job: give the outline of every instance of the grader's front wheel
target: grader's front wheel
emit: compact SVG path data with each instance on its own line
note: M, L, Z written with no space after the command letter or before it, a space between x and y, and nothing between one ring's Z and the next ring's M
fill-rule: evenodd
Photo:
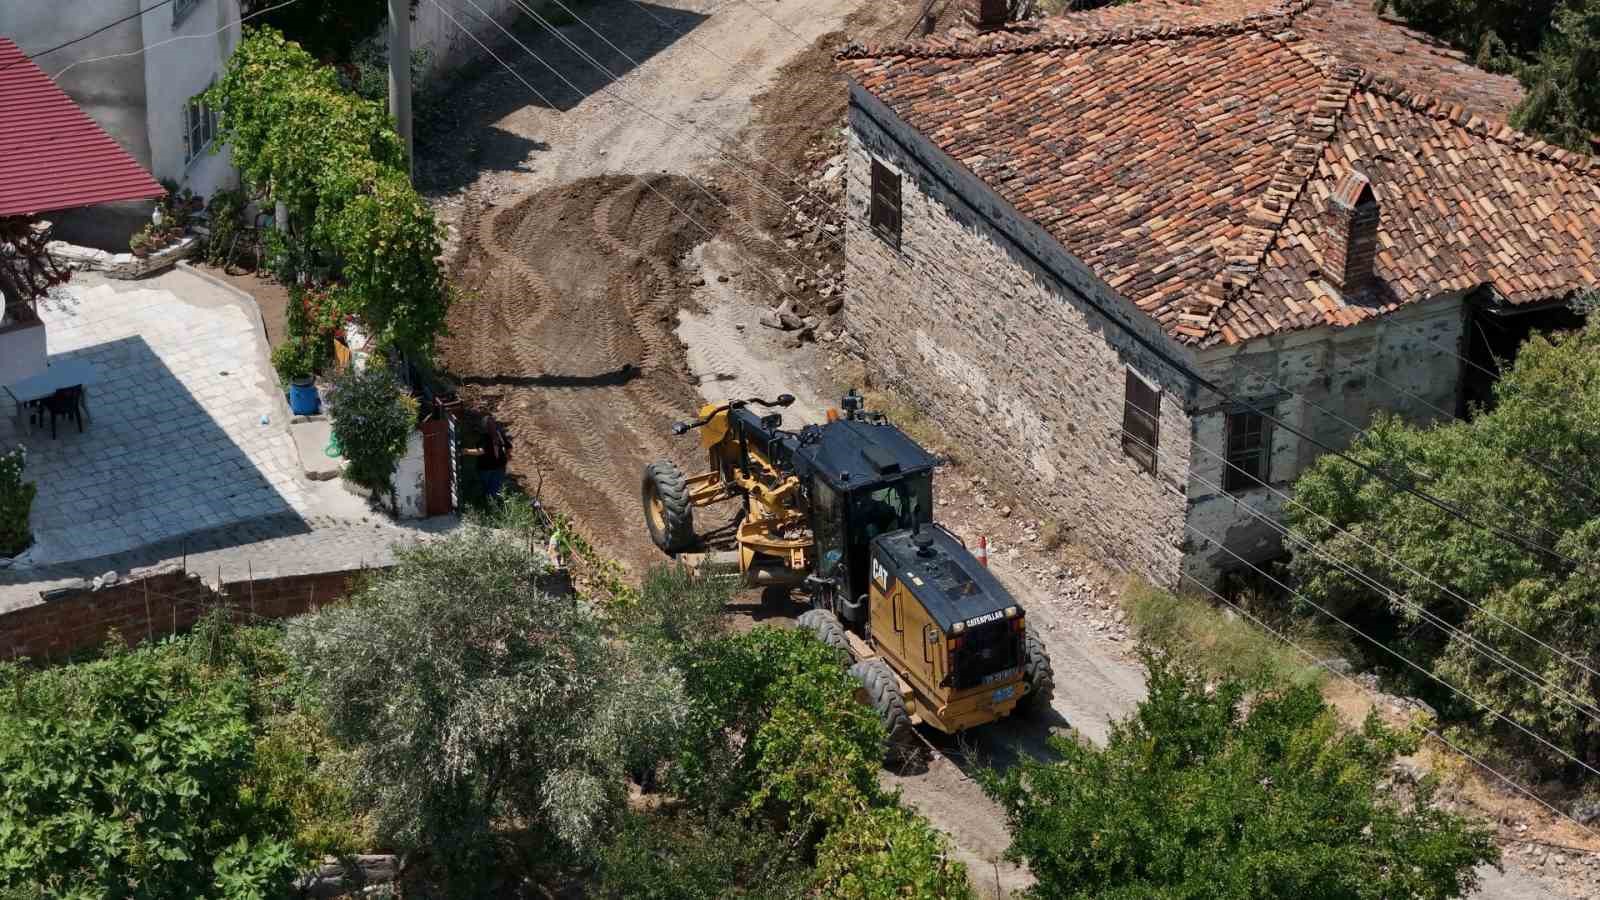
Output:
M691 504L685 478L681 470L672 461L660 460L645 467L641 490L644 514L651 539L659 549L671 556L695 546L695 541Z

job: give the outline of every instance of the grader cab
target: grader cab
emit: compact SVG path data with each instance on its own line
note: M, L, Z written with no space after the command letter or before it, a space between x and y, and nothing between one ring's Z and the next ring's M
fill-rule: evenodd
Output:
M748 587L784 587L803 594L811 605L798 622L850 657L868 700L882 716L895 754L903 750L918 722L952 734L1014 714L1047 708L1054 685L1048 655L1021 607L954 533L933 521L934 473L940 461L881 416L864 410L861 397L852 390L825 423L787 432L777 412L759 414L750 408L779 409L794 403L790 394L768 401L755 398L705 406L698 419L673 426L676 435L699 429L707 470L688 478L670 461L656 461L645 468L642 490L646 522L653 540L662 551L697 562L706 560L694 523L694 508L738 501L731 558Z

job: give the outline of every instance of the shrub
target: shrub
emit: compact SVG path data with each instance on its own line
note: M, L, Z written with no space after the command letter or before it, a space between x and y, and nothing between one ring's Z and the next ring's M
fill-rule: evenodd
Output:
M878 785L884 733L875 711L855 700L857 684L841 665L835 652L806 631L760 627L746 634L724 637L697 645L681 662L692 703L685 744L669 773L669 782L699 808L751 817L758 825L782 831L788 844L819 858L816 886L824 896L958 898L971 897L965 866L949 858L946 841Z
M287 813L256 788L255 721L248 682L234 668L215 669L191 658L182 639L131 651L114 650L107 658L89 663L34 672L0 662L0 763L0 887L25 890L33 886L52 896L158 898L260 898L285 896L298 861L287 835L293 830Z
M1129 623L1140 641L1213 677L1257 683L1285 683L1319 684L1324 670L1248 620L1230 617L1201 599L1177 596L1140 580L1123 592L1122 603L1129 616ZM1308 641L1297 638L1296 643L1304 647Z
M319 370L321 361L324 354L316 340L297 335L291 335L271 352L271 362L279 377L281 385L286 386L298 379L312 377Z
M37 492L37 485L22 481L26 458L26 448L20 445L13 450L0 454L0 557L12 557L21 553L31 545L32 539L30 523L31 507Z
M238 239L245 226L244 215L248 199L243 191L234 189L221 189L213 193L206 206L209 236L205 248L205 259L208 264L219 267L229 265L237 261L229 257L242 249Z
M1344 732L1316 689L1306 684L1253 695L1246 711L1246 684L1230 680L1208 690L1203 676L1146 651L1150 694L1132 717L1115 725L1104 750L1052 737L1057 762L1027 760L1001 776L990 772L984 780L1006 811L1013 839L1010 856L1025 861L1038 881L1029 895L1042 898L1216 898L1296 897L1311 900L1441 900L1470 892L1477 884L1476 866L1499 860L1491 832L1435 807L1426 782L1409 800L1388 800L1382 782L1395 756L1415 749L1415 738L1387 731L1373 715L1362 733Z
M1325 455L1298 480L1288 518L1297 535L1292 570L1305 597L1360 624L1403 655L1591 765L1600 759L1600 722L1481 653L1485 643L1589 705L1600 701L1600 681L1587 665L1600 638L1600 586L1590 573L1600 557L1600 529L1592 486L1600 482L1600 322L1579 332L1530 339L1520 348L1514 365L1495 386L1494 405L1469 421L1422 429L1385 417L1362 434L1348 451L1354 460L1449 503L1468 518L1442 510L1335 456ZM1470 723L1479 736L1578 774L1562 756L1423 676L1413 686L1447 718ZM1460 628L1449 633L1434 621Z
M799 898L807 896L813 873L796 858L777 832L747 820L720 814L702 814L683 809L664 809L655 811L631 813L601 854L597 870L600 896L622 900L718 900L722 898Z
M360 370L352 368L337 379L330 394L331 429L349 463L348 476L358 484L386 492L392 491L391 481L397 463L404 454L409 436L416 423L418 406L385 366L371 364Z
M554 861L591 855L624 806L626 773L646 760L663 732L672 732L684 701L672 673L646 667L605 638L596 615L584 604L540 589L546 561L512 534L472 529L401 551L397 565L357 592L347 604L324 610L288 632L291 649L313 677L333 734L357 753L353 793L371 810L379 836L402 851L429 851L454 896L482 896L496 863L512 853L513 836L536 857ZM515 822L520 836L501 830Z

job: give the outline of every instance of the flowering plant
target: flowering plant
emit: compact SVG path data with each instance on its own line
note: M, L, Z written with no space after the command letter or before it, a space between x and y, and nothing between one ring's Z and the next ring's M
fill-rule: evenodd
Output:
M32 538L29 523L32 505L37 489L35 485L21 480L26 461L26 448L19 444L15 449L0 455L0 556L10 557L18 555L32 543Z

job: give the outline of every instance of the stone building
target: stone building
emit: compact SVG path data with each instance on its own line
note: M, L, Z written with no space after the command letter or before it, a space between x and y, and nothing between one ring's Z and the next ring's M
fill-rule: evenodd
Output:
M1566 300L1600 282L1600 161L1545 145L1502 124L1521 95L1515 81L1475 70L1449 51L1373 13L1368 0L1151 0L1031 23L986 22L979 2L976 29L889 46L846 48L838 62L849 83L846 327L874 372L901 386L1021 495L1035 498L1086 547L1168 586L1190 577L1202 583L1282 553L1281 515L1291 481L1328 448L1341 448L1380 411L1423 423L1465 414L1500 352L1531 328L1567 324Z
M0 35L11 39L144 169L208 198L218 188L235 186L239 180L226 151L211 153L217 128L214 115L195 98L219 77L241 36L240 0L176 0L155 4L144 0L23 0L0 3ZM108 205L54 216L58 238L108 249L126 249L128 237L150 219L151 202Z

